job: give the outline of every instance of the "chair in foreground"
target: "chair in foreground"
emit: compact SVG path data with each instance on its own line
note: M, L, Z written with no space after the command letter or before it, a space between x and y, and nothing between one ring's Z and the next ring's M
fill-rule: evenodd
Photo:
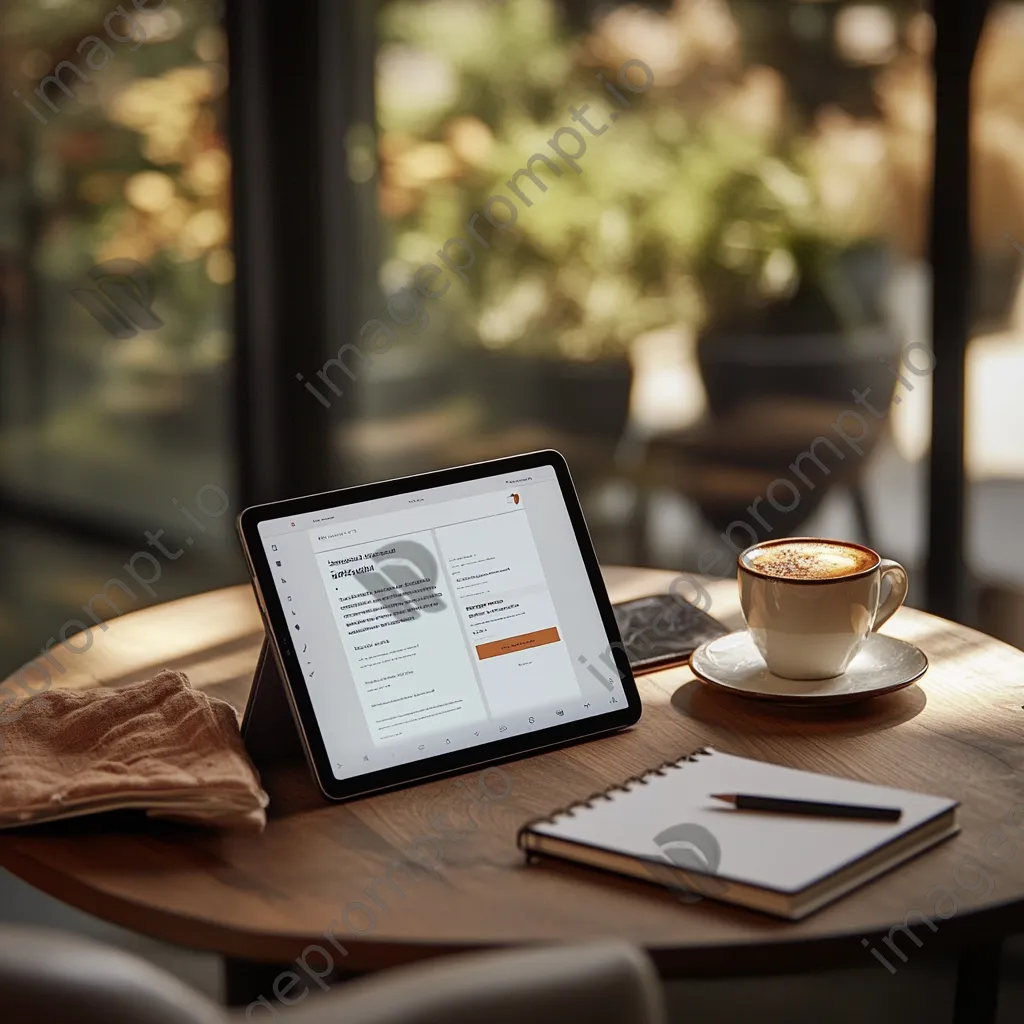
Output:
M591 1024L663 1024L665 1018L660 983L647 955L624 943L612 942L480 954L435 961L338 986L332 992L307 998L294 1007L259 1002L239 1011L226 1011L151 964L122 951L64 932L0 926L0 1003L3 1019L22 1024L48 1024L56 1020L73 1020L78 1024L228 1024L233 1021L281 1020L293 1024L480 1024L558 1024L580 1018Z

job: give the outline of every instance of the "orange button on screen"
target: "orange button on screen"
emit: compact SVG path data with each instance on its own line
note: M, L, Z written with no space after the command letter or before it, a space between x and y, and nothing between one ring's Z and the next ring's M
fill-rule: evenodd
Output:
M517 653L522 650L559 642L560 636L556 627L550 627L544 629L478 645L476 651L480 660L510 654Z

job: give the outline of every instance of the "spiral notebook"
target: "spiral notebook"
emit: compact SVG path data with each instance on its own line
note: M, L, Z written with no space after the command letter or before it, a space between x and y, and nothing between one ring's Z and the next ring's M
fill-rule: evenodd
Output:
M674 890L684 902L706 897L736 904L796 921L956 833L956 800L803 771L704 749L522 827L517 842L529 857L552 857L633 877ZM898 806L903 812L899 822L879 822L738 811L710 798L714 793L747 793L840 803Z

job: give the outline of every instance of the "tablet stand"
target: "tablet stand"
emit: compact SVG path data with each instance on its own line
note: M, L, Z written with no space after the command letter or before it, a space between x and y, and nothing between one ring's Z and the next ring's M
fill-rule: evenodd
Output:
M304 760L304 752L294 718L270 643L264 636L248 700L244 711L240 729L243 741L251 758L258 768L274 763Z

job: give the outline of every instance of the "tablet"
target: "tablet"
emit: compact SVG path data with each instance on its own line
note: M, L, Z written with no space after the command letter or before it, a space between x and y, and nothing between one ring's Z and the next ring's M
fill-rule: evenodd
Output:
M248 508L237 523L257 597L309 764L325 796L340 800L618 730L639 720L641 704L565 459L555 451L546 451Z

